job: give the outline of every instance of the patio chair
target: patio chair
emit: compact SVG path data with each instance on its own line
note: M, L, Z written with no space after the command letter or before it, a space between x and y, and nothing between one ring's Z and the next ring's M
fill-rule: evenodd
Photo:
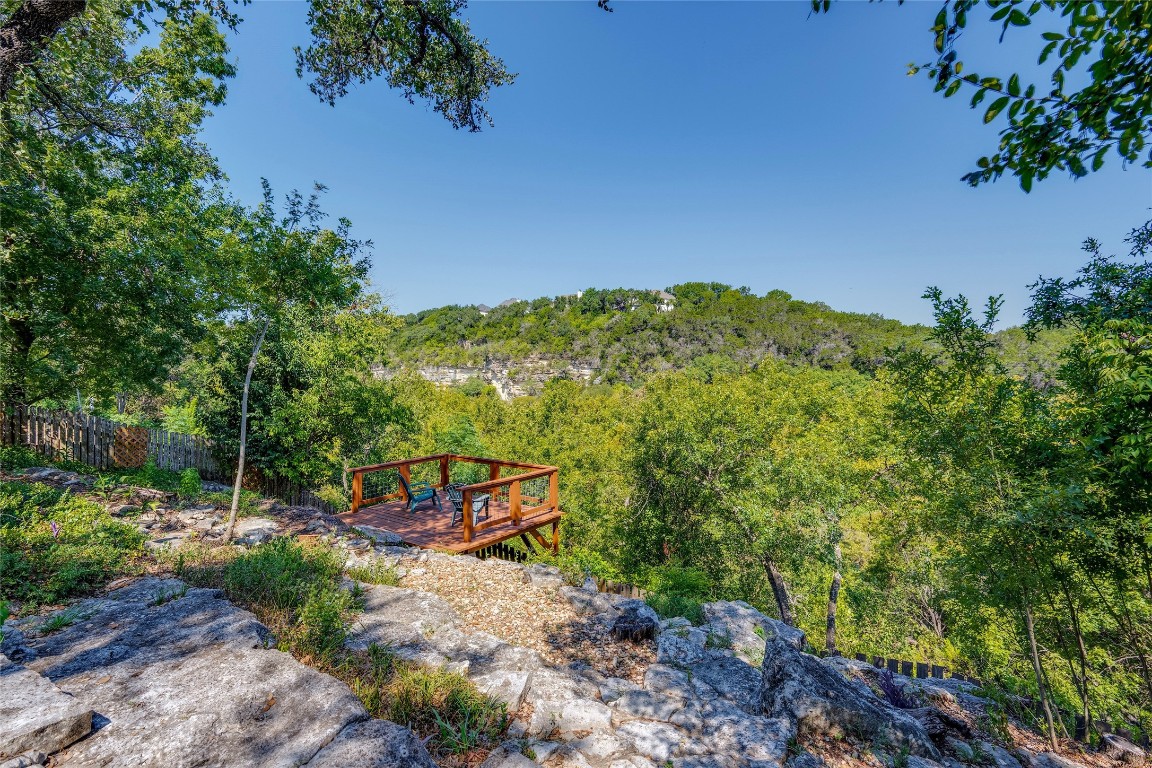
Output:
M453 525L463 521L464 506L462 489L465 485L461 483L450 483L444 487L453 508L451 524ZM490 494L473 494L472 501L473 522L489 518L489 508Z
M438 511L443 509L436 489L426 482L418 481L413 482L407 479L401 474L397 473L406 499L407 508L410 513L414 513L417 505L424 501L432 501L434 506Z

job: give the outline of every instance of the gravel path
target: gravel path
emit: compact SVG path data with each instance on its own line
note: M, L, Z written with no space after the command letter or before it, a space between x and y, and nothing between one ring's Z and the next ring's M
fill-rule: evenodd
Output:
M471 557L433 557L408 570L401 580L401 586L431 592L447 601L472 628L489 633L507 642L537 651L548 661L555 664L585 663L605 675L640 681L647 666L655 661L655 644L611 640L605 625L593 618L579 616L566 599L553 588L527 583L521 566L495 559L481 560Z

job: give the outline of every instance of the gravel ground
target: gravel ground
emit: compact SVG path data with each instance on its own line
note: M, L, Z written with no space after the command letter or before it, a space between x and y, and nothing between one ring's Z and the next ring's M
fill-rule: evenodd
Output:
M409 569L400 581L402 586L435 593L451 605L472 628L487 632L507 642L535 650L549 662L561 665L577 662L587 664L602 674L639 681L648 665L655 661L655 644L612 640L608 635L608 627L594 617L578 616L569 603L552 588L525 583L522 567L495 559L482 561L472 557L435 557Z

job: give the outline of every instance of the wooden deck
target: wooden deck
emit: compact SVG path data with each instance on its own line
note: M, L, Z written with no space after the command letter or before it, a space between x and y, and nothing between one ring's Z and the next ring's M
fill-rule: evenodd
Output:
M470 553L519 536L531 550L533 540L543 549L558 552L560 519L558 467L451 454L439 454L352 469L352 505L350 511L337 517L347 524L372 526L398 534L406 544L453 553ZM488 498L488 516L477 521L466 515L463 522L452 525L452 505L443 487L458 477L464 477L466 485L456 484L462 497L462 508L471 510L474 500ZM436 489L442 508L438 511L430 500L419 502L415 512L409 512L406 503L409 485L417 492L415 473ZM475 465L488 480L476 482Z
M451 525L451 506L441 491L442 511L436 510L430 501L421 503L415 513L409 513L403 501L392 501L364 507L355 512L343 513L337 517L350 526L367 525L383 529L399 535L407 545L453 553L469 553L518 536L533 534L539 545L547 549L554 549L555 530L544 533L535 529L557 524L563 513L558 510L546 511L528 518L523 518L518 526L509 521L474 532L472 542L463 541L463 524ZM509 516L509 503L493 500L490 504L490 519Z

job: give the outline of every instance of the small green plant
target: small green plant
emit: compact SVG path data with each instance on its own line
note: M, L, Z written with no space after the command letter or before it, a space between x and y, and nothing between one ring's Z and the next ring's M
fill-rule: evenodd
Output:
M137 559L145 537L135 526L112 518L103 505L41 484L0 483L0 593L11 599L27 602L30 606L57 603L66 598L86 594L119 575L138 571Z
M198 498L202 492L202 481L197 469L193 467L189 467L182 471L179 476L177 492L178 496L184 500L192 500Z
M518 741L519 747L519 753L531 760L536 760L537 755L530 741L526 739L521 739Z
M355 581L378 585L395 586L399 585L400 578L395 568L386 565L379 561L374 561L370 564L350 566L347 570L348 576Z
M184 597L187 593L188 585L183 583L180 588L169 590L163 588L158 591L151 604L154 606L160 606L172 601Z
M892 757L892 768L908 768L910 751L906 745L900 747L900 750Z
M725 632L714 632L708 634L706 641L706 647L718 649L731 649L733 646L733 639L731 635Z
M81 612L77 609L67 609L53 614L37 626L37 631L43 634L49 634L65 628L73 624L82 617Z
M4 637L3 626L11 614L10 613L10 606L8 602L0 599L0 645L3 644Z
M766 635L765 631L762 626L756 625L754 628L754 633L762 639L766 639Z

